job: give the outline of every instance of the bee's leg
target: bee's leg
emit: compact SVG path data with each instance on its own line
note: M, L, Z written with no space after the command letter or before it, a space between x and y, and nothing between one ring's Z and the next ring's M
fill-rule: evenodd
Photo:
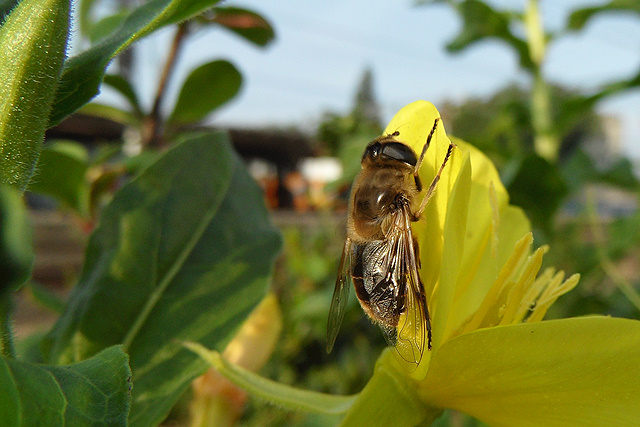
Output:
M436 188L439 181L444 168L449 159L455 144L450 142L444 159L437 174L432 181L417 211L413 215L413 221L417 221L426 207Z
M433 126L430 132L424 145L420 155L414 168L414 177L417 189L418 192L422 191L422 185L419 176L419 171L425 155L429 147L434 133L441 118L436 118Z

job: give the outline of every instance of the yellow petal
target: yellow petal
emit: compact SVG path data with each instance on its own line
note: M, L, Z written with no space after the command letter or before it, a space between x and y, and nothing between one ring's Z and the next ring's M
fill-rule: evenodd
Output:
M465 155L461 169L449 198L444 233L444 239L440 275L436 291L433 296L433 348L436 349L441 343L447 326L453 300L457 287L465 285L459 283L462 255L465 251L465 247L467 231L467 217L471 185L471 166L469 156Z
M494 237L488 237L488 239L496 239L498 243L494 250L490 241L485 244L477 260L480 264L472 278L466 291L457 297L451 310L452 316L449 321L447 337L457 333L463 325L466 332L476 329L482 324L488 311L495 305L500 294L507 281L512 280L519 267L526 259L532 240L529 230L529 224L522 210L511 206L506 206L500 214L499 225ZM465 272L473 268L465 264L462 269ZM464 324L470 321L474 323ZM472 313L474 318L470 319Z
M434 330L434 345L449 337L479 306L519 239L530 230L529 223L522 211L508 204L508 195L493 164L485 155L475 148L459 140L455 140L457 147L445 169L435 194L424 213L422 220L412 226L420 246L421 260L421 277L426 290L431 313L439 318L432 323ZM386 128L385 133L399 132L398 138L411 146L419 155L439 113L431 103L424 101L416 101L400 110ZM439 124L434 134L420 174L424 187L428 186L441 165L450 141L446 134L443 124ZM466 159L470 159L471 180L458 184L468 196L453 198L453 190L464 167ZM447 253L443 255L444 245Z
M638 425L640 416L640 321L602 317L584 317L527 324L519 324L478 330L455 338L445 343L432 356L428 375L420 385L419 394L428 407L452 408L471 415L493 426L601 426L605 425L626 426Z
M452 189L461 165L458 150L454 150L448 163L441 176L437 189L422 215L423 219L414 225L414 231L419 241L422 265L421 276L429 301L439 274L442 253L443 231L449 195ZM399 132L398 139L412 147L419 157L436 120L440 118L440 114L431 103L424 101L417 101L402 108L391 120L384 133L389 134ZM443 161L450 142L445 131L444 124L440 121L436 130L433 134L430 146L426 153L420 172L420 177L424 188L428 188L440 167Z

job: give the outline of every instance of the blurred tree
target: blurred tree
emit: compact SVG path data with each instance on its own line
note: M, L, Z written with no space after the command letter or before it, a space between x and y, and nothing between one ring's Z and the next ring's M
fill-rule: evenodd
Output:
M380 107L375 98L373 79L373 73L371 69L367 68L364 73L361 80L356 94L354 107L352 113L357 122L361 122L369 125L381 127Z
M323 154L337 157L341 160L343 167L343 175L338 183L339 187L350 184L360 168L360 161L363 150L367 143L380 134L383 128L380 117L380 108L374 93L373 71L368 67L364 72L358 86L351 111L345 115L333 112L326 112L318 127L316 139L321 142L320 150Z
M321 149L329 155L339 156L341 147L347 138L363 133L374 136L379 134L382 130L382 126L380 116L380 107L375 97L374 90L373 71L368 67L364 72L358 86L351 111L345 115L333 112L326 112L321 122L318 127L318 139L322 144Z

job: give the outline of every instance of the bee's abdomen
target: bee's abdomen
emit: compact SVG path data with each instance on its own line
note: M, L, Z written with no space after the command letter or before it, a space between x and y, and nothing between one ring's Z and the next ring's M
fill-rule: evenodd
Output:
M404 308L401 286L396 277L386 274L384 264L384 257L387 250L385 246L389 243L383 239L362 244L355 244L352 253L351 275L358 300L366 313L374 322L389 327L395 327Z

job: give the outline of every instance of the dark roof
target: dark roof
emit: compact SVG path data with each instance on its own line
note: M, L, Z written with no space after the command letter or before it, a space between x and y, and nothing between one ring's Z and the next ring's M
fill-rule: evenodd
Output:
M221 129L229 132L234 147L242 157L247 159L258 158L266 160L275 164L280 168L293 169L302 158L313 156L312 139L308 136L296 130L272 129L244 129L233 128L229 129ZM124 125L104 118L78 113L67 118L57 126L47 130L46 139L69 139L88 144L98 143L102 141L112 141L120 139L125 129Z
M302 158L313 156L313 151L311 147L311 138L296 131L289 131L273 129L228 129L233 144L239 154L245 158L258 158L267 160L279 166L293 169Z

